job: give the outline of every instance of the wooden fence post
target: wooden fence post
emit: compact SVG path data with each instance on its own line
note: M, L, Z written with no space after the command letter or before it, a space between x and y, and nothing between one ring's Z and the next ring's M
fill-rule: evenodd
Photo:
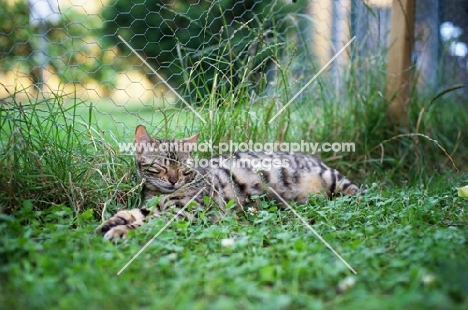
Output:
M390 119L397 128L408 128L409 120L408 110L409 105L411 70L411 55L413 46L414 34L415 0L393 0L392 9L390 41L390 45L388 57L386 97L390 102L388 111Z

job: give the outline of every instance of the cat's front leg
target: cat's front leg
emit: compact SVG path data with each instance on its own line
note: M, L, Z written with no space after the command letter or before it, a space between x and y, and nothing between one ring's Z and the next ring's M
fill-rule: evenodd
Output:
M171 216L177 216L177 219L182 219L184 218L191 221L194 219L194 211L199 208L203 205L203 194L199 192L197 196L197 191L193 190L187 190L183 192L175 192L171 194L165 196L161 198L158 204L161 213Z
M147 209L142 208L142 209L123 210L118 212L113 216L96 228L95 232L99 233L103 235L105 239L110 240L114 240L120 238L125 239L126 234L131 230L135 229L139 227L145 223L145 219L149 212Z

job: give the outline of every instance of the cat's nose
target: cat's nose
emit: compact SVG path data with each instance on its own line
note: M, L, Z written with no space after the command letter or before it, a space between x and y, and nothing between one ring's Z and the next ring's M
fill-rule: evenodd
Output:
M178 180L177 177L170 176L172 177L169 177L168 181L172 184L170 185L175 185L173 184L177 183Z

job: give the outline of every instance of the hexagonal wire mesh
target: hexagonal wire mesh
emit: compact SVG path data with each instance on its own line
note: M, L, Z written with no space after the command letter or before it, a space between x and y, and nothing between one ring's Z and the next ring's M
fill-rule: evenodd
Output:
M52 92L87 100L97 108L101 125L118 130L122 126L129 126L128 118L134 119L134 123L151 122L141 114L142 110L154 111L158 107L175 103L177 98L149 67L136 56L135 52L142 56L154 70L183 97L192 104L203 104L213 87L231 89L243 82L256 97L273 96L280 90L276 85L279 64L287 64L293 83L289 86L291 91L296 91L353 36L358 36L353 49L341 58L341 64L345 64L349 56L365 58L371 66L376 56L387 50L392 0L318 0L312 1L264 0L192 0L188 1L172 0L115 0L96 2L73 0L28 0L1 0L0 19L0 51L1 98L19 89L26 89L28 93ZM466 1L427 0L417 2L416 17L416 40L414 60L419 69L419 84L428 84L441 87L443 83L465 83L467 76L467 46ZM338 62L330 73L337 89L345 82L346 70L339 70ZM125 123L117 116L120 112L126 119ZM128 48L123 41L127 41L134 51Z

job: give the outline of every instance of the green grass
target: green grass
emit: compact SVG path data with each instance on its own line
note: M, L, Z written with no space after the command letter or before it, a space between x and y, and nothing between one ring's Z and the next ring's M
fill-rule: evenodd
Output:
M231 88L214 87L202 105L195 107L206 121L206 125L184 106L163 108L156 104L117 106L70 100L60 97L20 101L13 95L0 105L0 304L7 309L112 309L116 308L179 309L460 309L468 307L467 201L457 197L455 187L468 184L466 133L468 129L468 114L466 108L450 100L449 93L432 102L435 94L415 95L411 102L410 127L406 133L395 132L385 113L388 104L381 98L383 71L363 71L357 59L349 69L344 95L331 90L326 78L320 79L270 125L268 120L290 100L288 62L282 64L281 83L266 96L251 93L246 82ZM331 246L357 271L356 276L289 211L279 211L273 202L265 202L259 216L240 214L239 220L229 216L215 226L205 221L172 223L121 275L116 274L164 225L168 219L157 220L130 234L128 241L113 245L92 232L103 218L108 218L119 209L139 207L141 189L133 157L119 153L118 142L132 142L135 124L147 125L151 134L169 138L178 138L201 132L201 141L224 142L232 141L281 142L356 142L356 152L318 154L329 164L371 190L363 197L328 200L318 197L296 209ZM232 247L223 246L222 239L234 239ZM347 280L355 284L343 288Z
M354 275L289 211L279 211L270 203L265 202L263 211L257 216L247 216L238 221L229 216L217 225L202 222L187 223L183 221L174 223L165 231L119 275L116 274L164 224L164 220L157 220L132 233L128 241L114 245L92 233L97 224L90 210L77 216L66 205L58 205L43 211L35 210L32 201L25 201L15 216L2 214L0 225L2 245L0 303L7 309L86 308L94 309L133 308L166 309L325 309L333 308L348 309L460 309L468 305L468 267L466 202L456 197L453 189L449 184L433 182L426 188L386 189L375 185L365 197L330 200L316 198L308 205L296 207L300 214L312 222L314 229L330 243L358 273ZM352 278L356 284L341 292L338 288L346 278ZM231 247L221 246L224 238L235 239Z
M278 210L272 202L265 202L259 216L240 214L240 220L229 217L215 225L202 220L191 223L182 221L171 224L121 275L116 274L159 230L167 220L157 220L130 234L128 241L113 245L93 233L103 214L106 219L120 208L138 207L140 201L138 181L132 157L118 154L115 142L131 142L133 122L126 113L101 114L117 127L121 121L128 130L120 130L99 125L98 112L80 102L63 105L61 98L30 102L26 105L11 98L8 105L2 106L2 180L0 226L0 304L9 309L86 308L92 309L135 308L164 309L327 309L331 308L350 309L460 309L468 306L468 268L466 200L457 197L455 186L468 184L468 175L447 169L441 173L433 169L424 174L416 171L400 171L397 178L386 176L385 165L378 167L380 154L373 163L374 171L367 175L351 174L371 187L367 195L356 198L340 198L332 201L315 197L309 204L295 208L329 244L357 271L356 276L290 212ZM201 129L204 139L245 141L246 137L267 141L283 134L281 130L264 131L261 126L268 118L263 114L269 110L240 104L236 107L212 107L212 123L205 126L185 110L161 110L151 119L155 129L163 136L180 137ZM358 171L368 164L356 160L371 146L364 142L358 152L331 163L347 171ZM307 123L307 119L301 123L295 111L304 112L304 108L295 108L288 117L296 120L290 131L299 138L306 137L297 130ZM140 111L132 117L150 118L151 113ZM403 161L391 167L394 172L409 164ZM234 239L232 247L222 246L222 239ZM211 115L201 107L200 112L207 118ZM415 150L423 154L425 144ZM341 289L347 281L355 284ZM243 123L243 131L235 129ZM394 163L390 153L386 159ZM439 153L440 161L447 158ZM349 136L362 129L356 128Z

